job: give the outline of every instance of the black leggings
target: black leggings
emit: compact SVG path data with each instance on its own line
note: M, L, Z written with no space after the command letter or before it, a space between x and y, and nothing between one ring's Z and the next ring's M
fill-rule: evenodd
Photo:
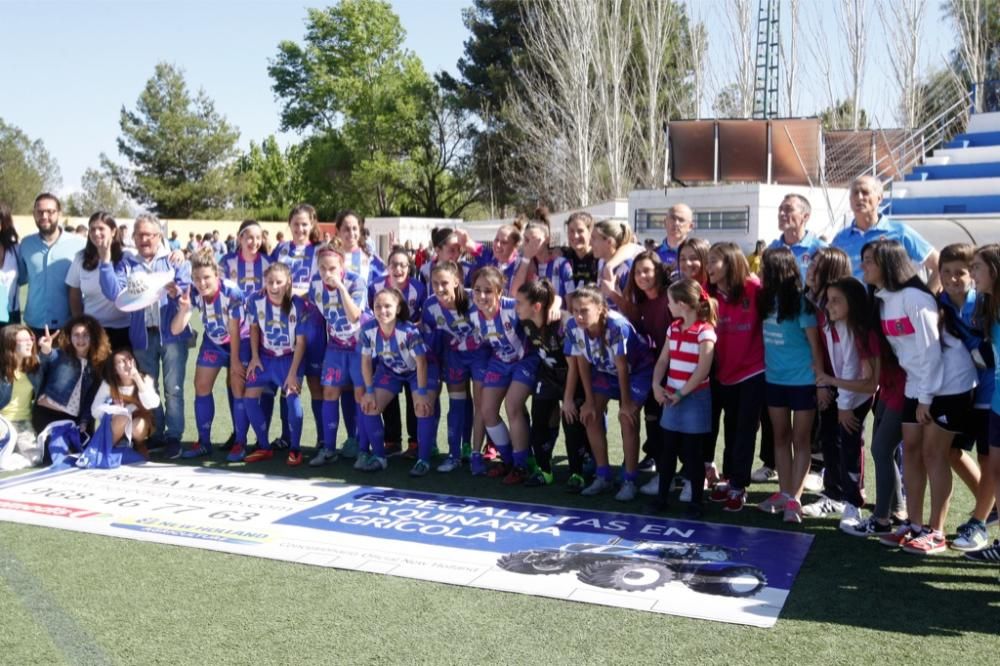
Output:
M402 443L402 432L401 409L402 405L398 394L388 404L382 414L384 423L385 441ZM406 420L408 437L409 441L416 441L417 425L417 419L414 409L411 389L408 384L404 384L404 391L406 395Z
M532 399L530 426L530 438L533 454L539 467L547 472L551 472L552 442L550 426L554 413L559 413L561 400L534 395ZM568 466L571 474L582 475L586 455L592 455L586 429L578 419L575 423L569 423L564 418L560 418L565 439ZM583 390L579 388L576 402L578 408L583 403Z
M764 402L765 376L762 372L736 384L728 385L713 383L712 407L713 417L713 443L718 434L720 420L722 416L722 430L724 434L723 473L729 480L733 488L743 490L750 484L750 477L754 454L757 430L760 422L761 406Z
M705 433L694 434L682 433L670 430L663 430L663 442L657 462L657 469L660 475L659 498L663 503L667 503L671 485L670 480L673 478L679 456L683 464L684 478L691 483L691 503L697 505L702 503L705 478L705 467L702 461L702 452Z

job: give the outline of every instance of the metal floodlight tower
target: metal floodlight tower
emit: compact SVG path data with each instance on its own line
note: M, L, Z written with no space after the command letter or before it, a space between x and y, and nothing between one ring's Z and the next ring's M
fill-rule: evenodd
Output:
M776 117L778 113L779 88L779 54L780 44L779 29L780 9L778 0L758 0L758 28L756 46L756 58L753 119L768 119Z

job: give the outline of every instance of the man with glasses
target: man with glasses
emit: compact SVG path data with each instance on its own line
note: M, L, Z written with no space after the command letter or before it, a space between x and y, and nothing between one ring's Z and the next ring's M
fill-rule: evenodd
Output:
M36 197L33 208L33 215L38 232L23 239L18 264L18 285L28 284L27 300L24 308L23 322L35 332L36 337L43 335L46 325L51 330L59 330L70 318L69 291L65 281L69 269L76 254L85 248L86 239L74 233L66 233L60 225L61 203L55 195L45 192Z
M101 290L108 299L113 300L126 288L129 274L140 272L172 272L175 280L168 288L172 297L164 297L144 308L131 313L129 335L139 370L151 376L158 387L162 367L164 406L154 409L155 430L150 448L166 445L168 458L176 458L181 456L181 442L185 426L184 405L184 389L189 340L194 336L188 325L179 335L172 334L171 323L178 308L176 296L189 287L191 280L190 264L179 251L167 254L162 251L162 229L156 215L142 214L134 221L133 232L136 254L126 254L116 266L104 260L100 267Z
M656 250L661 259L669 268L672 274L678 267L678 249L681 243L687 239L693 227L693 212L687 204L679 203L670 208L664 221L666 236Z

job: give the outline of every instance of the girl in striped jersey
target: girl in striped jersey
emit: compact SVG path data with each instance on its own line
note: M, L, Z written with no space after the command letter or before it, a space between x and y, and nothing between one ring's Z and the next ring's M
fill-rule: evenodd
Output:
M360 454L354 468L369 471L379 471L387 467L384 445L384 434L381 413L394 396L398 395L404 384L409 384L414 394L415 410L418 421L418 460L410 472L411 477L425 476L428 472L437 428L435 413L436 396L440 385L438 361L428 351L427 345L418 328L408 321L409 315L406 303L398 290L389 288L379 292L374 301L374 320L363 325L361 332L362 371L365 388L362 404L366 429L372 448L371 456Z
M520 321L516 313L516 300L502 296L506 279L499 269L489 266L476 271L473 286L474 304L470 311L470 319L479 342L491 349L492 353L486 365L482 395L477 405L481 412L486 431L504 460L487 472L483 456L479 450L472 453L470 464L474 475L486 473L492 477L505 477L505 483L517 483L516 476L527 477L527 464L529 456L529 425L526 403L528 396L533 392L539 359L536 353L527 346ZM510 430L501 420L499 411L502 403L506 403L506 409Z
M306 309L303 300L292 292L292 272L285 263L274 263L265 271L265 285L263 291L252 296L247 302L245 319L250 325L251 359L247 367L247 381L244 401L250 422L256 433L259 445L255 451L246 456L247 463L272 459L273 451L267 440L267 426L259 398L267 390L283 392L287 407L290 450L287 460L289 466L301 466L300 444L303 414L299 396L303 374L303 360L305 356L306 337L302 330Z
M317 251L318 278L312 282L308 298L315 305L325 320L327 343L322 370L323 402L322 413L323 433L323 446L310 461L310 466L319 466L337 459L336 442L339 425L340 401L343 391L352 387L356 399L349 409L344 407L344 421L349 440L344 449L353 449L356 456L358 414L355 409L364 393L364 382L361 370L360 353L357 347L365 304L365 289L363 281L357 274L345 271L343 254L329 245L323 245Z
M476 268L488 267L496 267L503 277L503 296L507 297L512 294L511 290L516 271L520 263L520 257L518 250L521 243L521 230L513 224L504 224L497 231L492 247L488 248L477 243L475 245Z
M672 284L667 290L670 313L676 318L668 327L667 337L654 370L652 384L657 402L664 406L660 422L665 434L663 446L656 465L664 479L672 478L679 454L692 492L687 515L700 518L706 469L702 463L702 441L711 431L711 395L709 377L714 356L716 305L699 283L690 279L683 279ZM653 504L655 511L667 508L669 483L660 483L658 498Z
M581 494L594 496L612 488L612 474L608 459L607 436L603 418L610 399L620 400L619 413L624 451L624 482L616 497L619 501L633 500L637 492L639 436L638 414L650 391L654 361L646 343L623 315L609 310L603 295L596 287L588 286L576 290L571 297L574 317L567 325L565 347L569 368L562 410L572 422L578 417L585 425L597 465L596 478ZM573 399L578 382L582 384L586 398L578 413Z
M235 282L238 288L246 295L252 294L262 289L264 272L271 262L269 258L262 251L263 236L261 225L255 220L249 219L242 222L238 231L238 248L236 252L227 254L221 259L222 274L225 279Z
M447 424L449 456L438 468L439 472L449 472L460 468L463 444L468 443L471 452L471 442L482 443L484 430L481 411L472 409L473 401L469 399L469 385L470 379L477 401L481 395L489 349L479 343L470 318L471 297L463 287L463 273L459 265L451 261L439 261L429 275L433 293L424 303L422 319L424 330L435 343L444 362L442 366L443 380L447 385L449 397ZM478 464L483 464L480 456Z
M395 288L402 294L408 306L411 323L420 324L423 305L426 298L426 287L418 281L409 279L411 266L409 254L403 246L394 246L388 257L388 274L370 283L368 289L368 304L372 307L376 293L385 288ZM400 401L397 396L383 411L387 455L392 455L399 452L402 439L402 425L400 415ZM418 450L416 438L417 428L416 416L413 407L412 393L407 385L403 385L407 399L406 418L410 444L405 455L409 458L416 458Z
M345 210L338 213L335 222L340 248L344 255L346 270L357 274L366 285L382 279L386 274L386 267L380 257L369 252L364 243L364 219L358 214L352 210Z
M466 231L447 228L436 228L431 231L431 242L435 254L432 260L425 262L419 271L419 278L426 287L430 290L432 278L431 273L439 263L452 262L461 268L461 277L460 284L468 286L471 275L475 267L472 263L462 260L463 253L473 254L479 250L480 246L472 240Z
M302 298L308 293L316 272L316 249L320 241L316 212L310 204L299 204L291 210L288 223L292 238L277 245L270 259L272 263L281 263L289 267L293 294ZM311 406L315 421L317 433L322 433L322 389L320 379L325 348L325 321L312 302L305 301L306 312L303 321L299 322L299 330L306 338L306 350L302 369L306 377L311 399ZM281 412L282 424L282 435L278 445L286 445L291 435L286 426L291 422L284 410L286 403L282 403ZM264 411L269 415L272 407L265 398ZM323 447L320 441L318 448Z
M182 453L182 458L192 458L212 454L211 427L215 417L215 404L212 390L222 367L228 368L228 383L234 399L231 405L231 413L236 439L226 459L231 462L243 461L249 427L244 400L245 368L250 359L249 330L243 322L244 293L232 282L220 279L218 266L211 248L205 248L191 257L192 283L197 293L192 297L190 287L178 297L178 310L170 324L172 334L178 335L187 327L192 316L192 305L201 309L204 334L197 359L194 382L196 395L194 404L195 418L198 430L198 441Z
M573 285L573 273L571 264L567 259L552 252L549 247L551 231L546 223L532 220L526 227L524 233L523 258L512 282L512 293L517 293L520 286L537 278L546 278L555 289L555 293L565 302L569 287Z

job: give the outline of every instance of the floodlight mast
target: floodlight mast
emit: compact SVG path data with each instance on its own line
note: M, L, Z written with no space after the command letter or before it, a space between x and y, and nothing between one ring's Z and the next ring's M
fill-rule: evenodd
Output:
M779 27L780 11L778 0L758 0L758 28L756 46L756 64L753 119L769 119L777 117L779 96L779 61L780 39Z

